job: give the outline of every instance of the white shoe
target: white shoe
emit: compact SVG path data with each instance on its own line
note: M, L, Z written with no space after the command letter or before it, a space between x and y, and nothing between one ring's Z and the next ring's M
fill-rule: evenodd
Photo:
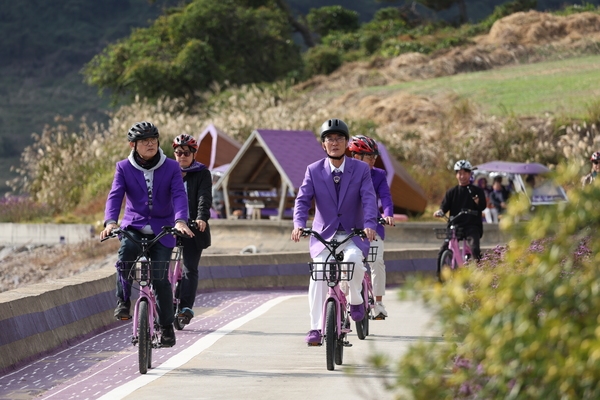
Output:
M374 316L376 317L380 315L384 316L382 317L387 317L388 315L387 311L386 311L384 306L381 302L377 302L375 303L374 312Z

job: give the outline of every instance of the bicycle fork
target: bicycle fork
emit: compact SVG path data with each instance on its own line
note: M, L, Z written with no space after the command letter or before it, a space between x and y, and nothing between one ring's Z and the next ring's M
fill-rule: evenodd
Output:
M140 294L135 304L134 311L132 329L133 327L132 343L134 346L138 344L139 340L138 332L139 326L139 317L138 312L140 303L143 301L148 303L148 318L149 336L151 340L152 347L157 348L159 342L158 337L158 333L155 327L155 321L157 320L156 301L155 296L147 285L140 290Z
M335 303L336 313L337 317L336 320L338 336L338 339L351 332L350 325L348 318L344 318L344 311L348 309L348 304L344 294L341 291L337 285L335 288L329 288L328 296L323 305L322 318L322 333L325 330L327 314L327 307L328 303L333 302ZM353 346L348 341L344 341L344 346L349 347Z

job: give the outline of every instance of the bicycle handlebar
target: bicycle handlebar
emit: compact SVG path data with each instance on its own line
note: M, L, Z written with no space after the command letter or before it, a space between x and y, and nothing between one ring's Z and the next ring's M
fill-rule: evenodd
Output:
M352 238L359 235L362 239L367 238L363 230L358 228L354 228L351 233L346 236L342 241L333 240L329 241L325 240L319 233L309 228L303 228L301 237L305 237L311 235L313 236L328 248L330 246L334 248L334 249L340 246Z
M475 210L465 209L463 210L462 210L457 214L456 215L451 217L447 217L446 215L443 215L443 218L447 221L451 223L459 217L463 215L471 215L478 216L478 211Z
M189 238L189 236L185 234L180 232L172 226L163 226L160 233L157 235L149 242L148 247L150 247L159 240L165 236L169 234L174 235L185 238ZM102 242L111 238L117 237L121 234L125 235L134 242L138 243L141 241L136 240L128 231L120 228L117 228L112 230L108 236L100 241Z

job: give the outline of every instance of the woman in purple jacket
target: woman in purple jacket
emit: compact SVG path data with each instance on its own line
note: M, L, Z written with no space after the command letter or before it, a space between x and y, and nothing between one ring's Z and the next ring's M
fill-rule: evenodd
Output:
M393 204L389 186L386 177L386 171L382 169L373 167L379 154L378 146L374 140L366 136L361 135L351 138L349 148L353 158L359 159L367 163L370 167L373 184L377 198L383 209L383 218L386 224L394 226L393 209ZM386 279L386 271L383 257L384 251L384 244L385 230L383 224L378 224L376 231L377 235L376 240L371 243L371 247L377 247L376 259L371 265L373 285L373 290L375 298L374 319L385 319L388 314L382 302L382 298L385 293Z
M144 237L152 238L165 226L174 226L179 231L190 236L195 236L187 225L188 203L179 165L176 161L166 157L159 146L159 131L152 123L144 121L133 124L128 133L128 138L131 151L128 158L118 162L111 189L106 203L104 229L101 233L101 239L105 238L117 227L122 204L126 199L124 216L120 224L121 229L127 230L137 239ZM153 279L153 285L157 298L158 318L161 328L161 344L165 347L172 347L176 341L173 327L174 315L171 285L165 272L163 279ZM128 271L124 270L117 277L117 306L114 314L117 319L124 320L130 319L130 294L131 280L127 279ZM175 242L175 237L167 235L151 248L150 253L152 259L167 268ZM123 236L118 254L119 262L134 260L139 252L138 245L127 238Z

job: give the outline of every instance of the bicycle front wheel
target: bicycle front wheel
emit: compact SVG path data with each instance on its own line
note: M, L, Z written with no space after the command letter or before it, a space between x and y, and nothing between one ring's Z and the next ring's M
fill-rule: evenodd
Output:
M442 254L440 261L437 268L437 275L439 282L444 283L444 271L447 270L451 271L452 267L453 259L453 251L447 248Z
M338 339L337 328L337 321L336 306L334 301L329 301L326 308L326 323L325 332L326 350L326 354L327 370L333 371L335 367L334 362L336 348L336 344Z
M149 361L149 353L151 350L151 340L149 331L148 314L148 301L139 301L138 318L138 337L139 369L140 374L146 374L148 369Z

